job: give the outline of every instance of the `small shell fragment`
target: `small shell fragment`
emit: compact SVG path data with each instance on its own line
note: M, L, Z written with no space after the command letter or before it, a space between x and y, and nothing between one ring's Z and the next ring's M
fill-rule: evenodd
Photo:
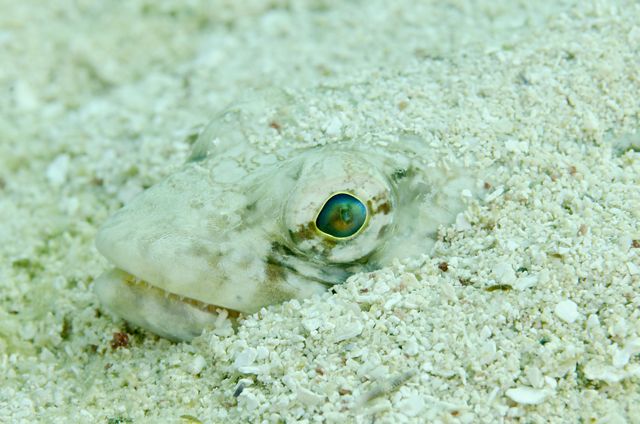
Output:
M501 262L494 267L493 272L496 279L499 283L511 285L516 281L516 276L512 266L506 262Z
M517 278L515 282L514 287L516 290L525 290L532 287L536 285L538 281L538 277L535 275L528 275L521 277Z
M334 335L334 342L339 342L350 339L357 336L361 334L363 330L363 326L358 320L353 322L349 323L342 327L338 329Z
M580 315L577 308L577 304L570 300L564 300L557 304L554 310L555 314L562 320L568 323L573 323Z
M507 390L505 395L515 402L521 404L532 405L536 405L542 403L548 395L548 391L539 389L535 389L530 387L521 387L513 388Z
M206 362L205 358L201 355L196 355L193 359L193 361L190 365L189 370L192 374L196 375L200 373L204 368L206 366Z
M256 350L252 348L246 349L236 356L234 363L234 368L239 369L249 366L253 364L257 356Z
M297 387L297 398L299 402L305 405L316 405L323 401L325 397L302 387Z
M51 162L46 171L46 176L50 183L55 186L60 186L66 181L68 172L69 171L70 157L66 154L61 154L56 157L53 162Z

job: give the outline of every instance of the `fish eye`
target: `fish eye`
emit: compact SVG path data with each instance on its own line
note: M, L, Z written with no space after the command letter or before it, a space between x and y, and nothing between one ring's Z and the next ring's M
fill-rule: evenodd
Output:
M367 208L363 202L353 195L345 192L340 192L332 195L327 199L318 214L315 220L315 225L318 230L325 235L337 239L348 239L358 234L365 226L368 220L368 213Z

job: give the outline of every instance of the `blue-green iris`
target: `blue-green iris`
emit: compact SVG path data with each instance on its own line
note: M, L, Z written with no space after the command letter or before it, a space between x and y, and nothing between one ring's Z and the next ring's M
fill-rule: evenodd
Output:
M345 193L337 193L328 199L322 208L315 221L317 229L326 234L336 238L347 238L352 236L358 232L365 224L367 217L367 208L362 202L352 195Z

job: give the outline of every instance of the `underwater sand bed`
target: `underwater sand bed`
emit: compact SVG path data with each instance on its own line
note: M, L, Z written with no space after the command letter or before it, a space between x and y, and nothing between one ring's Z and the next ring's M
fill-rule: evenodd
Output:
M494 422L508 419L538 422L636 422L640 416L640 234L639 78L640 7L632 2L601 2L586 7L548 1L531 8L511 2L414 4L412 3L254 2L241 9L224 2L152 5L129 1L127 5L7 4L0 20L0 86L7 95L0 100L0 286L0 378L0 422L43 422ZM235 330L228 321L190 343L175 344L128 325L103 311L91 289L93 280L109 266L92 245L98 225L133 196L179 168L189 155L194 138L218 110L252 89L274 86L288 90L301 112L296 123L263 145L296 147L341 141L378 146L395 142L402 133L417 134L444 157L452 155L474 167L494 169L483 201L473 202L454 224L440 229L434 251L418 251L387 268L355 276L324 295L269 307L240 321Z

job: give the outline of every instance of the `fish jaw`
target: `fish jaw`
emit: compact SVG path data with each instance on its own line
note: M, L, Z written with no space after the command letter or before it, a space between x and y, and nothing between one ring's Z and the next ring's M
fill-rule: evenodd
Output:
M226 317L238 317L237 312L212 307L200 302L170 294L138 280L130 274L118 269L113 269L102 274L94 283L94 291L107 310L133 324L147 329L162 337L175 341L188 341L198 336L206 329L214 329L223 325Z

